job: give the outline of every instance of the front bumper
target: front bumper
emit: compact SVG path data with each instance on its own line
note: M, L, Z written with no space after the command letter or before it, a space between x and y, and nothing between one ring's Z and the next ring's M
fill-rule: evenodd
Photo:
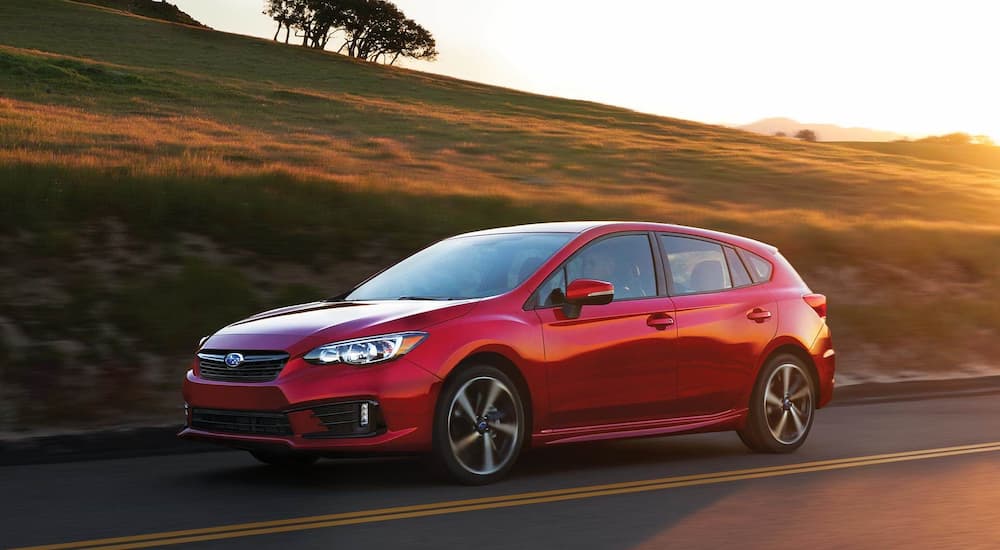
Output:
M442 380L403 357L390 362L363 368L341 365L314 366L300 359L291 359L274 381L261 383L243 383L212 381L198 377L194 369L187 373L183 391L187 411L186 426L178 435L183 438L202 440L245 449L273 448L284 450L335 454L344 453L400 453L423 452L430 449L434 406ZM335 431L324 419L324 412L351 409L361 403L368 403L370 417L367 425ZM191 425L196 412L203 415ZM234 418L233 422L223 422L219 419ZM217 419L206 422L205 418Z

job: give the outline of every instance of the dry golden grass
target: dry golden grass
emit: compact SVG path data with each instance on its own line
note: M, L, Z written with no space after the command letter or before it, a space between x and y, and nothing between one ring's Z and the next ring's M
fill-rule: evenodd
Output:
M790 197L783 205L782 196L799 195L797 191L748 182L742 186L772 192L776 197L732 197L728 200L701 201L680 192L692 184L682 177L652 170L640 161L610 181L588 178L587 158L552 170L558 153L539 153L516 166L492 153L480 153L477 144L463 141L439 150L431 159L404 137L377 136L360 139L338 138L322 132L273 132L202 116L117 115L5 98L0 104L0 125L4 142L0 160L13 164L32 164L106 170L123 169L138 177L237 177L279 172L298 179L346 186L354 191L399 192L416 195L486 195L524 202L571 203L611 207L661 219L699 220L721 215L743 225L762 219L788 219L832 230L844 230L859 224L868 225L986 231L998 228L993 209L1000 199L997 175L985 170L943 175L928 170L865 159L852 162L837 161L810 151L796 155L755 144L712 144L710 159L723 170L746 171L761 169L783 177L819 178L839 187L807 197ZM587 145L617 143L623 157L670 153L644 134L616 128L598 128L555 122L561 137ZM482 114L483 123L498 127L503 123L526 134L547 134L542 121ZM949 202L975 216L950 216L930 199L945 190L954 197ZM706 144L691 137L682 141L681 151L706 151ZM438 111L430 119L459 120L456 114ZM527 170L537 177L511 177L510 172ZM875 203L882 194L895 195L890 202ZM841 211L834 218L829 208L834 201ZM689 178L710 179L706 174Z

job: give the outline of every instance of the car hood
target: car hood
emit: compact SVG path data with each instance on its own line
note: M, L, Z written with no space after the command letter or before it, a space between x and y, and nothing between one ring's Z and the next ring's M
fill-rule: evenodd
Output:
M316 346L335 341L371 335L409 330L422 330L428 327L467 314L474 306L477 300L451 301L402 301L315 302L265 311L232 324L213 334L201 348L217 350L284 350L293 355L304 353Z

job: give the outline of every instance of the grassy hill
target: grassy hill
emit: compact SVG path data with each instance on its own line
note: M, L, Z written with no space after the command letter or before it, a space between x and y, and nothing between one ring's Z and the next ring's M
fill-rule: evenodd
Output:
M412 250L448 234L485 227L546 220L602 218L645 219L704 226L751 236L778 245L816 291L827 293L843 378L970 372L1000 357L1000 170L836 145L808 144L589 103L546 97L400 69L363 64L338 55L152 20L64 0L5 0L0 6L0 330L0 431L178 419L179 383L198 337L238 317L274 305L330 295Z
M207 27L193 18L173 4L162 0L74 0L79 2L97 5L145 17L171 22L200 27Z
M1000 147L981 144L957 144L911 141L893 141L889 142L838 142L839 145L881 153L899 155L904 155L929 160L1000 171Z

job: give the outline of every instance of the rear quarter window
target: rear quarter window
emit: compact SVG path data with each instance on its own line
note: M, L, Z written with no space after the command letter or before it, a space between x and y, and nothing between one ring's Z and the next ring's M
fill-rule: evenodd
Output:
M746 250L740 249L739 253L749 271L754 283L759 283L769 281L771 277L773 269L772 263L760 256Z
M727 246L725 249L725 253L734 287L748 286L752 284L752 280L748 272L735 249Z

